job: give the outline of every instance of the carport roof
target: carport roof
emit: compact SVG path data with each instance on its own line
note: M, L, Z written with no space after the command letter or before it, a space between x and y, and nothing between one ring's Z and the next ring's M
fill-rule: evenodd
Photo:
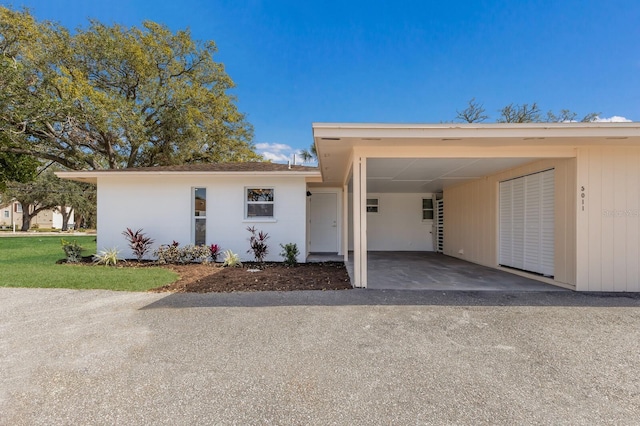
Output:
M378 147L393 151L389 158L429 158L424 153L426 148L433 148L441 151L450 148L460 150L469 147L475 150L474 158L484 160L475 164L484 169L491 169L485 160L491 158L507 158L499 152L507 147L519 149L528 147L557 149L565 146L565 152L577 146L595 144L635 145L640 144L640 123L631 122L617 123L589 122L591 123L487 123L409 124L375 123L313 123L312 128L319 166L325 186L342 185L349 171L351 156L355 149L362 148L370 152ZM368 178L374 178L372 170L368 170ZM528 162L535 160L537 156L529 156ZM426 193L438 188L425 188ZM423 154L411 155L420 150ZM526 156L516 156L524 161ZM501 170L497 164L494 171ZM450 158L458 158L455 154ZM502 161L503 165L509 161Z
M74 171L56 172L57 177L95 183L98 177L111 176L141 176L153 174L158 175L223 175L227 174L235 176L244 175L295 176L301 176L312 178L320 175L317 167L281 164L268 162L229 162L225 163L210 163L147 167L119 169L113 169L82 171Z

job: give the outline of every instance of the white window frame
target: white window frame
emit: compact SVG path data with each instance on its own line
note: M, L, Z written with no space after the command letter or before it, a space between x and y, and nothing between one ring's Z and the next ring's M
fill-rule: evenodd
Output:
M4 210L4 214L3 217L6 218L10 218L10 214L9 210Z
M23 209L21 203L17 202L15 204L15 210L13 210L17 213L23 213Z
M431 222L434 220L435 216L435 203L433 199L434 198L422 198L421 206L422 208L422 221L424 222L426 221ZM425 208L424 205L424 201L425 201L427 200L431 201L431 208ZM431 213L431 218L429 219L424 217L424 213L428 211L432 212Z
M380 204L379 201L379 197L373 197L369 198L369 196L366 200L366 209L367 213L370 213L375 214L379 213L379 208Z
M245 221L274 221L276 218L275 187L271 186L246 186L244 189L244 217ZM272 205L272 216L249 216L248 211L248 205ZM272 197L272 201L248 201L248 191L250 190L262 190L260 191L270 190Z
M204 220L205 234L205 241L201 244L206 244L207 210L206 199L207 187L191 187L191 206L192 228L192 236L191 240L194 245L196 244L196 222ZM195 196L196 190L203 189L205 192L205 202L204 215L196 215Z

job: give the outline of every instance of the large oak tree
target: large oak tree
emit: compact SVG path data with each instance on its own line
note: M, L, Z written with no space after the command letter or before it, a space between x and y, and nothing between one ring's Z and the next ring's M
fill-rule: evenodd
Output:
M124 168L215 161L254 161L262 158L254 152L251 126L237 108L234 96L228 92L235 86L221 64L213 60L217 47L212 41L202 42L193 40L188 30L173 32L164 26L153 22L144 22L141 27L108 26L93 20L87 28L72 32L56 23L36 20L29 12L0 7L0 131L6 143L0 147L3 152L26 155L55 162L68 169L85 169Z

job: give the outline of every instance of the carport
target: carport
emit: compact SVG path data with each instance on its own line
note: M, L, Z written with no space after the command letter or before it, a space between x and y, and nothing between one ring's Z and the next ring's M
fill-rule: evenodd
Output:
M524 128L512 125L405 125L367 124L313 124L314 136L323 182L308 184L312 190L341 187L340 252L350 266L353 286L374 288L501 289L534 288L541 291L550 287L538 281L566 288L575 288L575 230L566 230L575 226L576 150L571 140L560 137L564 126L551 133L546 127L534 125ZM548 214L543 219L551 224L551 234L538 232L532 240L517 243L529 251L531 245L548 244L537 248L538 259L550 253L552 269L548 274L503 267L504 251L512 250L505 242L505 225L499 223L501 209L499 193L502 182L552 170L551 205L544 199L529 201L529 211L544 203ZM553 234L554 225L562 231Z
M500 270L476 264L435 252L390 252L368 251L368 279L367 288L374 289L419 290L458 291L516 291L520 292L541 291L566 291L566 289L539 281Z

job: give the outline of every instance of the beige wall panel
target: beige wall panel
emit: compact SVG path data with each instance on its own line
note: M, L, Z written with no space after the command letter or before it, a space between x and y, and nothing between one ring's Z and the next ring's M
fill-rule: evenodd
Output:
M555 207L556 231L562 225L562 232L556 232L555 263L555 281L574 286L576 281L575 256L575 231L565 229L575 227L575 195L576 181L575 176L576 168L575 159L544 159L463 184L444 189L445 218L444 223L444 253L476 263L493 267L497 267L498 237L498 187L500 181L554 168L555 172L556 203Z
M622 146L609 146L607 147L584 147L579 150L579 163L581 168L586 168L586 176L583 170L578 170L579 174L586 183L578 182L586 187L586 217L580 217L578 228L581 243L577 266L581 271L577 289L589 291L640 291L640 170L640 147ZM583 269L588 271L587 275L582 273Z
M614 256L613 252L614 246L614 221L603 218L601 235L599 239L602 248L600 260L594 258L594 261L601 261L601 266L602 286L613 289L613 264ZM600 158L601 166L601 206L594 205L595 213L602 215L602 209L613 209L615 204L613 183L614 181L614 170L615 164L613 156L611 152L612 147L605 150ZM590 237L593 234L589 232ZM597 156L594 160L598 160Z
M602 153L602 148L584 149L589 152L588 159L588 181L586 187L586 197L587 229L582 231L587 238L587 240L582 248L588 252L587 261L587 265L579 264L578 267L588 269L588 280L585 290L592 291L600 291L602 279L602 265L600 261L602 253L602 241L599 240L602 234L602 207L603 203L602 196L602 163L601 159ZM598 240L594 241L597 236Z
M626 240L628 220L613 220L613 248L612 253L613 259L612 263L613 267L613 285L615 291L626 291L627 283L627 271L626 267L627 263L627 242ZM626 158L628 147L616 147L612 149L613 174L614 178L611 189L613 196L615 205L621 207L624 211L628 211L629 200L626 193L627 175Z
M636 259L637 261L630 261L626 262L626 270L628 285L627 291L631 291L636 292L640 291L640 220L627 220L627 256L629 260ZM627 172L626 177L626 192L625 196L628 201L628 211L640 214L640 197L637 195L640 190L640 156L634 156L632 152L628 152L625 159Z

